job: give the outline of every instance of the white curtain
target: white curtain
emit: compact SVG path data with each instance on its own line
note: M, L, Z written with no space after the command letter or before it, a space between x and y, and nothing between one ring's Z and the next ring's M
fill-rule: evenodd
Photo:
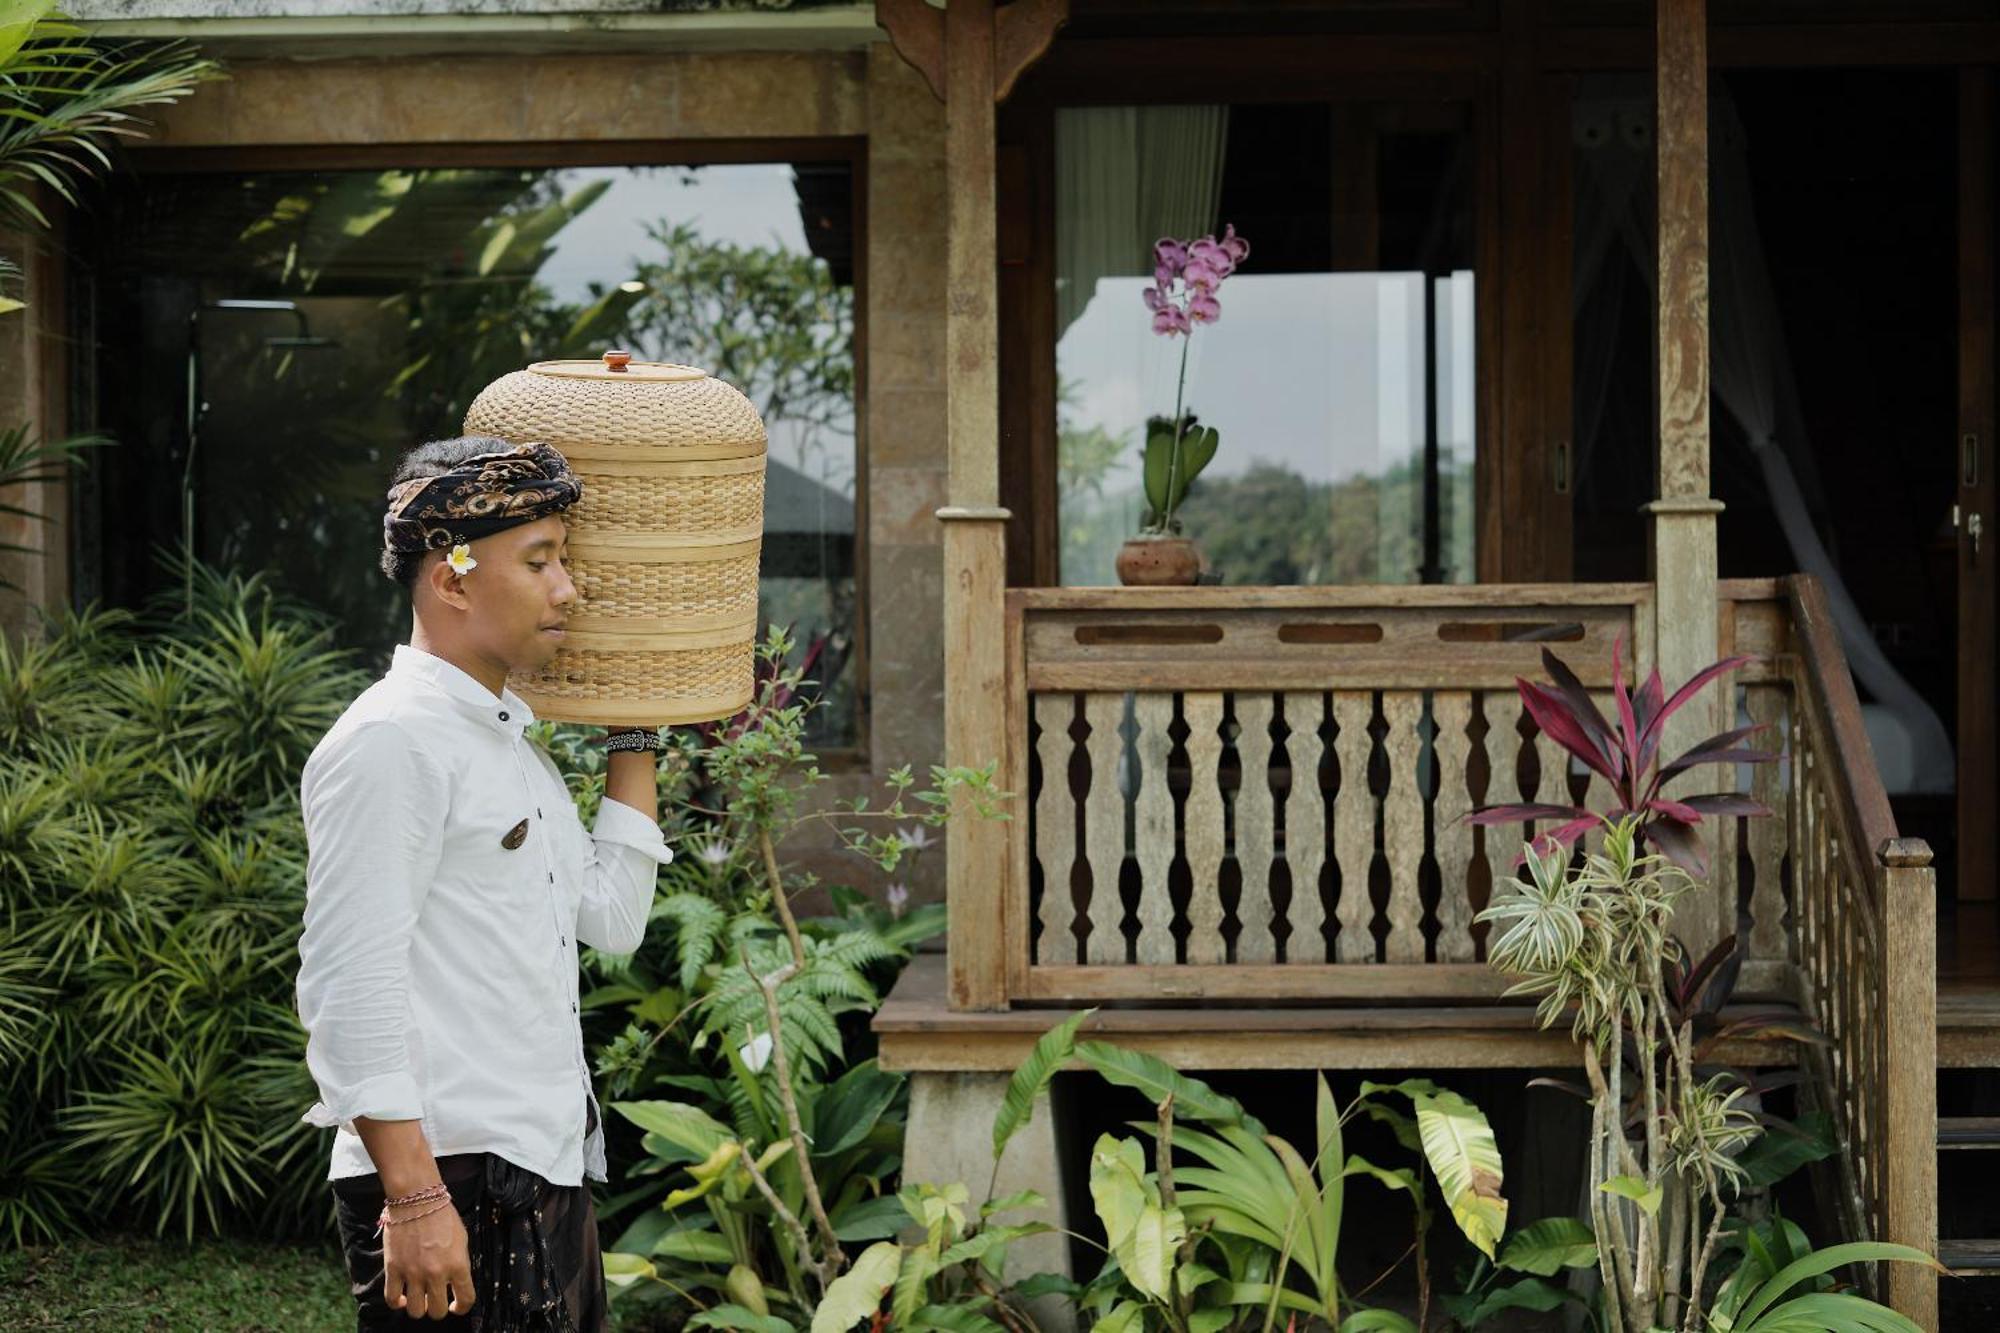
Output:
M1101 277L1150 275L1152 243L1166 235L1186 240L1216 228L1229 108L1207 105L1069 107L1058 111L1056 123L1057 337L1068 328L1087 306Z
M1872 701L1870 733L1891 791L1948 792L1956 785L1953 740L1936 712L1886 658L1846 587L1837 564L1812 521L1810 494L1817 494L1817 475L1755 212L1745 138L1731 100L1718 88L1711 97L1711 368L1713 396L1742 430L1797 567L1824 583L1841 644L1854 676ZM1643 92L1603 89L1579 97L1573 124L1579 213L1572 287L1579 314L1577 458L1580 471L1597 446L1611 368L1609 333L1619 315L1611 266L1632 262L1651 287L1656 273L1649 185L1652 166L1652 102ZM1592 303L1591 292L1602 285L1605 295Z

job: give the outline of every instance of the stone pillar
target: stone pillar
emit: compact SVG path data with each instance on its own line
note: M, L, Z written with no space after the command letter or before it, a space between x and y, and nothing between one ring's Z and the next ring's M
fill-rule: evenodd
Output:
M1059 1229L1049 1234L1026 1238L1009 1247L1003 1276L1012 1281L1040 1273L1070 1274L1067 1228L1054 1105L1042 1105L1009 1142L995 1177L990 1131L1011 1077L1002 1073L913 1073L901 1179L936 1185L964 1182L970 1193L969 1207L1026 1190L1038 1192L1047 1201L1041 1209L1006 1214L1005 1222L1044 1221ZM1074 1333L1076 1316L1065 1300L1036 1301L1033 1316L1044 1333ZM993 1194L986 1194L989 1179L993 1181ZM1052 1102L1060 1089L1051 1089Z

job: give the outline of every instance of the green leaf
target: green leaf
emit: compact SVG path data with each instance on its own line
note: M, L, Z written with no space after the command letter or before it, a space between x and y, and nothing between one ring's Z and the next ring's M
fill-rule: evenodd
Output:
M1144 1182L1145 1166L1143 1149L1136 1140L1119 1140L1105 1133L1097 1140L1091 1156L1089 1186L1095 1211L1106 1232L1108 1242L1114 1250L1122 1244L1136 1226L1148 1199Z
M1339 1325L1339 1333L1419 1333L1415 1325L1409 1318L1393 1311L1376 1309L1358 1311L1344 1319Z
M1437 1179L1445 1201L1464 1236L1491 1259L1506 1225L1507 1202L1501 1194L1503 1167L1495 1136L1484 1114L1470 1102L1454 1093L1442 1090L1434 1095L1413 1096L1425 1157Z
M914 1221L900 1198L893 1196L878 1196L836 1210L833 1219L837 1238L844 1242L851 1242L892 1238Z
M959 1242L943 1252L937 1260L939 1268L948 1268L961 1263L983 1261L990 1252L997 1248L1002 1248L1023 1237L1051 1232L1055 1229L1047 1223L1025 1223L989 1228Z
M1133 1229L1117 1251L1120 1268L1135 1287L1147 1295L1163 1302L1169 1299L1176 1253L1186 1237L1185 1217L1179 1208L1165 1209L1149 1201L1141 1210Z
M810 1333L845 1333L878 1310L884 1295L895 1281L902 1263L902 1249L892 1242L878 1242L863 1252L848 1270L830 1284L813 1316Z
M1628 1175L1621 1175L1607 1180L1599 1187L1601 1191L1629 1199L1638 1205L1649 1217L1657 1214L1663 1200L1663 1191L1658 1187L1649 1187L1643 1179Z
M1920 1327L1908 1318L1888 1308L1856 1295L1830 1292L1804 1295L1774 1307L1754 1324L1742 1328L1739 1333L1921 1333Z
M746 1333L798 1333L795 1325L777 1316L759 1314L739 1305L727 1304L714 1307L689 1319L684 1326L689 1329L706 1328L729 1330L742 1330Z
M882 1072L873 1059L854 1065L821 1093L816 1105L811 1155L817 1160L831 1157L860 1143L888 1109L903 1085L902 1076Z
M734 1261L734 1255L728 1242L719 1234L707 1231L683 1230L666 1233L656 1242L653 1251L655 1255L688 1263L727 1267Z
M1157 1057L1098 1041L1076 1042L1074 1052L1107 1081L1139 1091L1156 1105L1172 1093L1177 1118L1232 1125L1247 1123L1242 1107L1235 1100L1217 1093L1204 1083L1179 1073Z
M1035 1103L1054 1077L1071 1059L1078 1027L1096 1010L1087 1008L1049 1030L1036 1043L1029 1056L1013 1074L994 1122L992 1137L994 1158L998 1160L1012 1136L1031 1120Z
M26 303L17 299L0 296L0 315L9 314L26 308ZM4 44L4 30L0 30L0 44Z
M1357 1155L1350 1155L1341 1171L1341 1176L1350 1177L1360 1175L1372 1177L1389 1189L1417 1193L1418 1183L1415 1170L1407 1168L1388 1169L1378 1166Z
M1004 1328L980 1313L960 1306L931 1305L918 1310L909 1325L910 1333L926 1333L932 1329L942 1333L1005 1333Z
M638 1102L614 1102L610 1107L644 1130L655 1134L695 1155L696 1160L705 1160L733 1136L730 1130L696 1106L670 1101L642 1101Z
M53 0L0 0L0 61L5 61L13 57L30 36L37 22L43 19L53 7Z
M1754 1330L1767 1333L1757 1317L1799 1283L1848 1264L1893 1260L1919 1263L1943 1271L1932 1256L1911 1247L1883 1242L1856 1242L1829 1247L1809 1254L1788 1265L1760 1287L1744 1306L1737 1319L1744 1333Z
M979 1212L982 1219L1015 1210L1044 1207L1047 1201L1039 1192L1032 1190L1024 1190L1014 1194L985 1202L980 1207Z
M1501 1268L1552 1277L1559 1269L1589 1267L1597 1262L1597 1252L1593 1232L1585 1223L1573 1217L1555 1217L1536 1222L1518 1230L1507 1242L1499 1261Z
M1768 1187L1788 1177L1803 1166L1832 1156L1839 1148L1831 1117L1823 1112L1812 1112L1802 1116L1792 1126L1769 1129L1736 1160L1745 1172L1745 1185L1752 1188Z
M656 1278L657 1274L651 1262L643 1256L607 1250L602 1256L606 1279L614 1286L622 1288L629 1286L643 1278Z
M1544 1313L1552 1311L1577 1298L1567 1291L1557 1287L1540 1277L1529 1277L1509 1285L1495 1288L1484 1294L1463 1322L1473 1327L1504 1310L1521 1309Z
M1137 1302L1121 1302L1091 1326L1091 1333L1146 1333L1145 1314L1147 1308Z

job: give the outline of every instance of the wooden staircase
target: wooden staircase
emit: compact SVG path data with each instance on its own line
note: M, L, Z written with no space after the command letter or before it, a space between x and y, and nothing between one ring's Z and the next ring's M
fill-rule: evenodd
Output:
M1941 1069L2000 1069L2000 986L1993 989L1967 987L1962 984L1941 991L1938 1002L1938 1062ZM1989 1170L2000 1169L2000 1115L1942 1115L1938 1118L1937 1145L1939 1153L1980 1154L1980 1165L1994 1164ZM1938 1260L1955 1278L2000 1278L2000 1238L1940 1236ZM1949 1179L1951 1158L1940 1158L1940 1184Z

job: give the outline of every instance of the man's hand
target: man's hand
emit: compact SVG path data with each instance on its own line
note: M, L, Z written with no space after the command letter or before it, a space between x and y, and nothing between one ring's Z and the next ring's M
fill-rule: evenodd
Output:
M466 1314L476 1302L470 1270L468 1235L455 1207L448 1205L414 1220L384 1226L384 1295L388 1308L402 1310L410 1317L442 1320L449 1314Z

